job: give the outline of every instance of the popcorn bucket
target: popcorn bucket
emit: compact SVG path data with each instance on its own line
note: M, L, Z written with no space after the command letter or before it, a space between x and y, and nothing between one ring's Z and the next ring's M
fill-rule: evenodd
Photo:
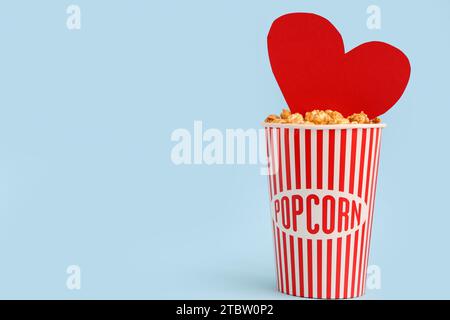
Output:
M382 129L385 124L317 125L293 125L264 123L267 147L269 178L269 191L273 228L277 276L277 287L280 292L301 297L334 299L358 297L364 294L372 225Z

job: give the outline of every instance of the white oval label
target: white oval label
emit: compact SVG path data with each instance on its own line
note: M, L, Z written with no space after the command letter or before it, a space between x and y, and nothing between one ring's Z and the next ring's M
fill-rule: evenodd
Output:
M279 228L288 234L309 239L330 239L342 237L355 232L367 220L368 214L368 207L362 199L354 195L336 191L300 189L302 190L291 190L277 194L272 200L271 209L274 222Z

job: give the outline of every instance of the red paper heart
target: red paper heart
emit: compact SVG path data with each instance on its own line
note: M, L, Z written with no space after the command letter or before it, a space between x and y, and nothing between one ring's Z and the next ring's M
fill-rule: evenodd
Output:
M381 42L367 42L346 53L342 37L336 28L326 19L318 15L307 13L292 13L280 17L274 21L268 35L268 49L272 70L291 111L303 113L315 109L331 109L339 111L345 116L363 111L371 118L381 115L391 108L398 100L404 92L410 76L410 65L407 57L398 49L388 44Z

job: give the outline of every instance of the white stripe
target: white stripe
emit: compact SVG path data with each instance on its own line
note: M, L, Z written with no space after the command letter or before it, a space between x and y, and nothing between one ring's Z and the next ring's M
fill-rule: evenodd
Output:
M339 297L337 298L342 298L344 294L345 278L345 264L346 258L345 260L346 252L346 244L347 240L346 237L342 237L341 246L341 252L340 263L341 267L340 274L341 272L340 279L340 288Z
M365 266L365 251L367 232L368 223L366 221L365 229L364 240L361 255L361 267L358 274L358 278L359 286L357 286L357 289L360 294L362 293L362 286L364 274Z
M353 194L357 196L358 191L359 177L359 170L360 166L361 158L362 136L362 129L357 129L356 133L356 151L355 164L354 171L355 171L354 175Z
M280 254L281 262L282 272L281 272L283 276L282 280L285 294L287 291L287 283L285 265L284 258L286 253L285 253L284 249L283 240L283 235L280 229L280 246L281 256Z
M335 130L335 143L334 164L334 190L338 191L339 189L339 185L340 165L340 151L341 131L343 130Z
M329 253L328 252L328 244L326 239L322 241L322 297L326 299L327 293L327 258Z
M322 186L324 190L328 189L328 177L329 143L329 130L323 130L323 156L322 161L323 159L322 166ZM327 265L327 258L330 253L328 251L328 246L327 239L322 241L322 297L326 299L327 293L327 274L328 270Z
M328 176L329 142L329 130L323 130L323 147L322 170L322 187L324 190L328 189ZM322 240L322 297L326 298L327 292L327 258L329 253L328 250L328 246L327 239Z
M350 250L348 270L348 280L346 286L347 284L347 297L351 297L351 285L352 281L353 265L354 248L355 244L355 235L354 232L350 238L350 246L349 248Z
M273 173L276 174L278 173L279 168L278 149L278 138L277 129L273 127L272 134L273 157L272 161L273 167ZM279 188L278 175L275 183L277 186L277 193L279 192Z
M272 141L272 136L270 128L267 128L268 139L269 157L270 170L269 174L271 179L274 172L273 167L273 161L272 152L273 148ZM272 184L270 185L273 187ZM273 188L272 190L273 193Z
M361 243L362 233L362 228L359 228L358 237L358 241L354 244L357 246L356 251L356 258L355 256L356 261L355 266L355 270L353 270L354 276L354 288L352 292L351 293L352 297L355 297L357 292L358 283L359 269L359 260Z
M313 275L312 280L313 278L313 284L312 297L317 297L317 291L318 293L317 286L317 278L318 271L317 273L318 268L317 261L317 240L312 240L312 265Z
M299 129L299 133L300 153L300 162L301 182L301 187L302 189L306 189L306 167L305 163L306 159L305 154L305 129Z
M275 225L275 236L274 234L275 242L276 257L277 273L278 271L277 277L278 289L281 293L281 285L282 281L281 276L281 272L280 266L281 268L280 262L280 258L279 260L280 253L278 249L278 241L277 232L277 228Z
M291 263L290 244L289 237L286 233L286 251L285 253L287 257L287 272L286 277L287 277L286 281L289 286L289 290L290 291L286 290L287 293L292 294L293 294L292 287L292 280Z
M336 260L337 254L337 239L333 239L332 242L332 254L331 273L331 298L336 298L335 292L336 288L336 271L337 265Z
M275 236L273 237L274 253L275 259L274 263L275 261L274 268L277 273L277 254L276 243ZM276 285L277 289L279 288L278 273L276 275Z
M352 133L351 129L345 129L346 131L346 150L345 160L344 187L344 192L345 192L349 193L349 185L350 169L351 151Z
M359 228L358 237L358 241L354 244L357 246L356 253L356 258L355 270L353 270L353 273L355 273L354 280L354 288L352 292L351 293L352 297L355 297L357 293L358 282L359 270L359 263L360 251L362 234L362 230L363 229Z
M310 133L311 141L310 145L311 147L311 151L310 156L311 154L311 160L310 164L311 170L310 174L311 182L311 189L315 189L317 186L317 137L316 130L311 130L311 135Z
M271 133L269 128L267 129L268 139L269 157L269 162L270 166L269 177L270 189L272 193L272 197L274 196L273 181L273 176L274 172L273 165L274 161L272 157L273 146L272 142L272 138Z
M294 252L294 256L295 262L294 260L295 273L294 271L295 276L296 286L296 291L295 293L298 297L300 294L300 281L299 262L299 255L298 240L295 236L294 238L294 247L293 245Z
M329 144L329 130L323 130L323 156L322 161L323 159L322 166L322 182L323 188L324 190L328 189L328 174Z
M286 167L285 150L286 146L285 135L285 130L289 130L286 128L280 128L280 138L281 146L280 144L281 160L281 164L280 162L282 176L282 180L283 192L287 190L287 177L286 172L287 168Z
M295 144L294 131L295 129L291 128L293 129L289 129L289 142L290 160L291 180L291 186L292 190L296 190L296 173L298 169L295 164Z
M303 280L304 286L304 293L307 298L308 296L309 285L308 282L308 275L310 271L308 268L308 264L307 247L307 241L306 239L302 239L303 257L303 268L304 282Z

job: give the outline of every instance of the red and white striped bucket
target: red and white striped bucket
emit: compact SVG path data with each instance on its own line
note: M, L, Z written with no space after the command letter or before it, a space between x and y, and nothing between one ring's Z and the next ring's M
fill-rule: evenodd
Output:
M369 251L380 148L382 124L328 125L293 125L264 123L267 147L269 174L269 189L273 226L277 275L277 287L280 292L301 297L334 299L359 297L364 294Z

